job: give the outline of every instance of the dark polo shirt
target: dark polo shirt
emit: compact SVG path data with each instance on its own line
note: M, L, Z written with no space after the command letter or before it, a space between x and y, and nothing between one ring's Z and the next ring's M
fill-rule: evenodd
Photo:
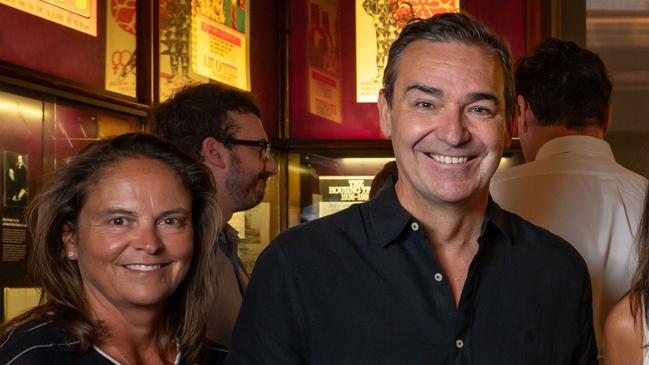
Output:
M478 245L479 249L471 264L458 307L423 229L399 204L392 182L371 201L353 206L339 213L287 230L276 238L259 258L251 278L234 333L229 364L492 364L496 365L515 364L596 364L596 345L593 332L590 282L585 263L574 248L557 236L499 208L493 201L489 202Z

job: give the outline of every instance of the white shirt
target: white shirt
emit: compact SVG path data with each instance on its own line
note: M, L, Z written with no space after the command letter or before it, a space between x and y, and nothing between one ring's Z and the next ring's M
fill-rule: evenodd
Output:
M567 240L580 252L588 266L592 284L594 326L600 349L602 344L602 327L607 314L615 303L628 291L636 264L635 239L644 204L644 198L647 186L647 179L617 164L607 141L587 136L565 136L548 141L540 148L534 161L499 172L492 178L491 191L493 199L503 208L519 215L535 224L545 228Z

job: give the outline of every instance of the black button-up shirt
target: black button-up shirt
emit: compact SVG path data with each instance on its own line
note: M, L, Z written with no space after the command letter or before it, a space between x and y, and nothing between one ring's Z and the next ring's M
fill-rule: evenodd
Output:
M275 239L260 257L251 278L235 330L229 364L496 364L596 364L596 345L593 331L590 283L585 263L576 250L560 238L500 208L490 200L478 242L479 249L470 266L458 307L423 229L399 204L393 186L388 186L372 201L353 206L339 213L287 230Z

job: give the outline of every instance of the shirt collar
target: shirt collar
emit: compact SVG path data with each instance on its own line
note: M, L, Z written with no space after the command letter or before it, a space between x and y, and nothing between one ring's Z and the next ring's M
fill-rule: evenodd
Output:
M615 161L610 145L605 141L595 137L579 135L572 135L555 138L543 144L537 153L536 160L548 158L559 154L568 153L576 153L591 156L595 156L613 161Z
M382 246L387 246L397 238L403 231L406 226L413 218L403 208L398 201L394 185L397 179L396 176L391 176L388 180L385 185L369 203L369 214L371 223L374 227L375 241Z
M218 244L221 250L229 257L233 251L236 252L239 240L238 237L238 232L235 228L228 224L226 224L223 228L219 234L218 239Z
M374 241L384 247L394 242L397 238L411 222L416 221L398 202L394 185L398 179L393 175L385 185L372 200L368 201L370 220L374 229ZM492 200L490 195L484 222L483 221L479 242L482 242L485 237L489 238L491 234L501 234L507 243L512 244L512 226L508 214L503 210Z

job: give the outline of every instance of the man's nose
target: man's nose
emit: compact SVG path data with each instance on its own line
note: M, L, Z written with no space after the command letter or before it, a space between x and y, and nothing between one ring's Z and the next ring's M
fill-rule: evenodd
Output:
M464 116L462 112L458 110L448 110L442 119L440 119L440 124L436 129L437 138L441 140L450 146L458 146L467 142L470 138L470 134L465 125Z
M277 166L271 154L267 160L265 162L265 172L266 172L271 176L275 176L277 173Z

